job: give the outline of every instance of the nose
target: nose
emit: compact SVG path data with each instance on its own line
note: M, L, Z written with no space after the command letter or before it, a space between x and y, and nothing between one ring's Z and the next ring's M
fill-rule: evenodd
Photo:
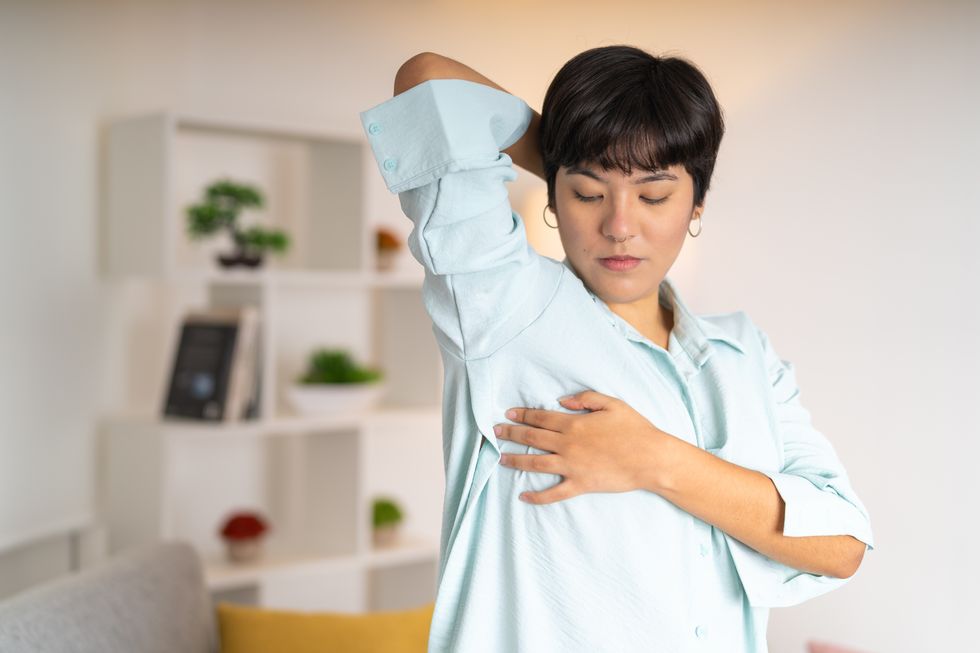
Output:
M602 223L603 234L612 241L622 242L635 235L635 226L633 222L633 216L634 210L625 199L617 199L614 195L607 205L607 211Z

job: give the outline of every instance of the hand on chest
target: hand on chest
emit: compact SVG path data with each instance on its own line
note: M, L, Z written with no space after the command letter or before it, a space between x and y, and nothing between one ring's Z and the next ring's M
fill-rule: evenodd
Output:
M687 360L630 343L633 349L617 357L618 351L590 352L571 361L566 354L560 365L556 355L541 350L530 361L526 355L520 360L496 359L494 401L500 416L511 406L524 406L569 412L557 402L559 397L585 390L593 390L622 400L660 429L733 463L755 469L779 467L778 439L772 414L769 391L763 375L743 357L725 356L726 352L718 351L699 368Z

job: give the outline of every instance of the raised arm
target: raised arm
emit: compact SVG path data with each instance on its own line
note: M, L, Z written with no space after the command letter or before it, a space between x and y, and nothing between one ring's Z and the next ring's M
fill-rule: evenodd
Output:
M432 52L422 52L404 62L395 75L393 94L397 95L419 84L431 79L461 79L483 84L504 92L508 91L473 69L458 61ZM515 164L544 180L544 172L539 139L540 114L532 110L532 117L527 130L517 142L502 151L508 154Z
M528 244L522 218L512 209L506 184L518 175L507 152L529 128L532 110L522 99L490 85L459 78L414 78L415 86L403 81L412 65L400 71L398 87L407 89L360 114L363 129L389 192L397 193L402 211L415 225L406 242L414 258L425 267L422 297L441 347L453 356L469 360L488 356L520 333L541 314L556 291L565 266L539 254Z

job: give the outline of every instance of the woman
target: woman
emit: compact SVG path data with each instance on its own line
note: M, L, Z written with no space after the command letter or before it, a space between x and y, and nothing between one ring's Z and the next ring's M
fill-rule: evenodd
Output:
M829 441L811 426L808 412L799 403L792 364L779 358L765 334L742 312L698 317L689 312L667 274L687 236L696 237L723 128L721 111L703 74L681 58L660 58L626 45L584 51L566 63L551 82L539 117L526 103L459 62L428 52L409 59L396 74L394 97L360 114L383 179L414 224L408 247L425 269L423 297L444 362L444 456L446 483L438 590L429 639L429 651L765 651L769 607L792 605L845 584L873 543L869 519ZM516 177L512 161L546 180L549 202L567 257L561 262L539 255L528 245L522 219L512 211L504 183Z

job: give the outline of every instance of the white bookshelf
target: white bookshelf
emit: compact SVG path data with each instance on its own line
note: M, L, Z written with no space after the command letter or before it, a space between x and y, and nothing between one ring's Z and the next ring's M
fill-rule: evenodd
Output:
M280 608L358 611L414 607L434 599L443 483L441 436L442 363L421 298L422 269L376 271L373 224L365 215L365 174L378 174L362 139L304 126L260 125L229 120L163 113L118 120L109 125L102 267L107 280L150 279L171 287L197 290L207 306L255 305L259 310L262 396L258 420L218 423L161 418L157 412L124 409L102 419L99 498L110 553L158 539L180 539L193 543L205 562L206 579L214 597ZM185 206L197 201L203 188L220 177L257 184L267 197L267 208L250 218L288 230L293 246L283 259L269 254L260 270L221 270L212 258L229 242L192 242L185 234ZM285 398L284 387L304 370L310 350L323 346L348 348L359 361L383 368L386 386L380 405L368 411L319 417L295 416ZM227 563L217 530L224 516L238 508L260 509L272 522L261 561L246 565ZM400 544L377 551L371 544L371 500L379 494L394 495L407 510ZM167 352L167 377L182 311L160 317L171 335L157 344ZM410 455L416 456L411 470L399 463Z

